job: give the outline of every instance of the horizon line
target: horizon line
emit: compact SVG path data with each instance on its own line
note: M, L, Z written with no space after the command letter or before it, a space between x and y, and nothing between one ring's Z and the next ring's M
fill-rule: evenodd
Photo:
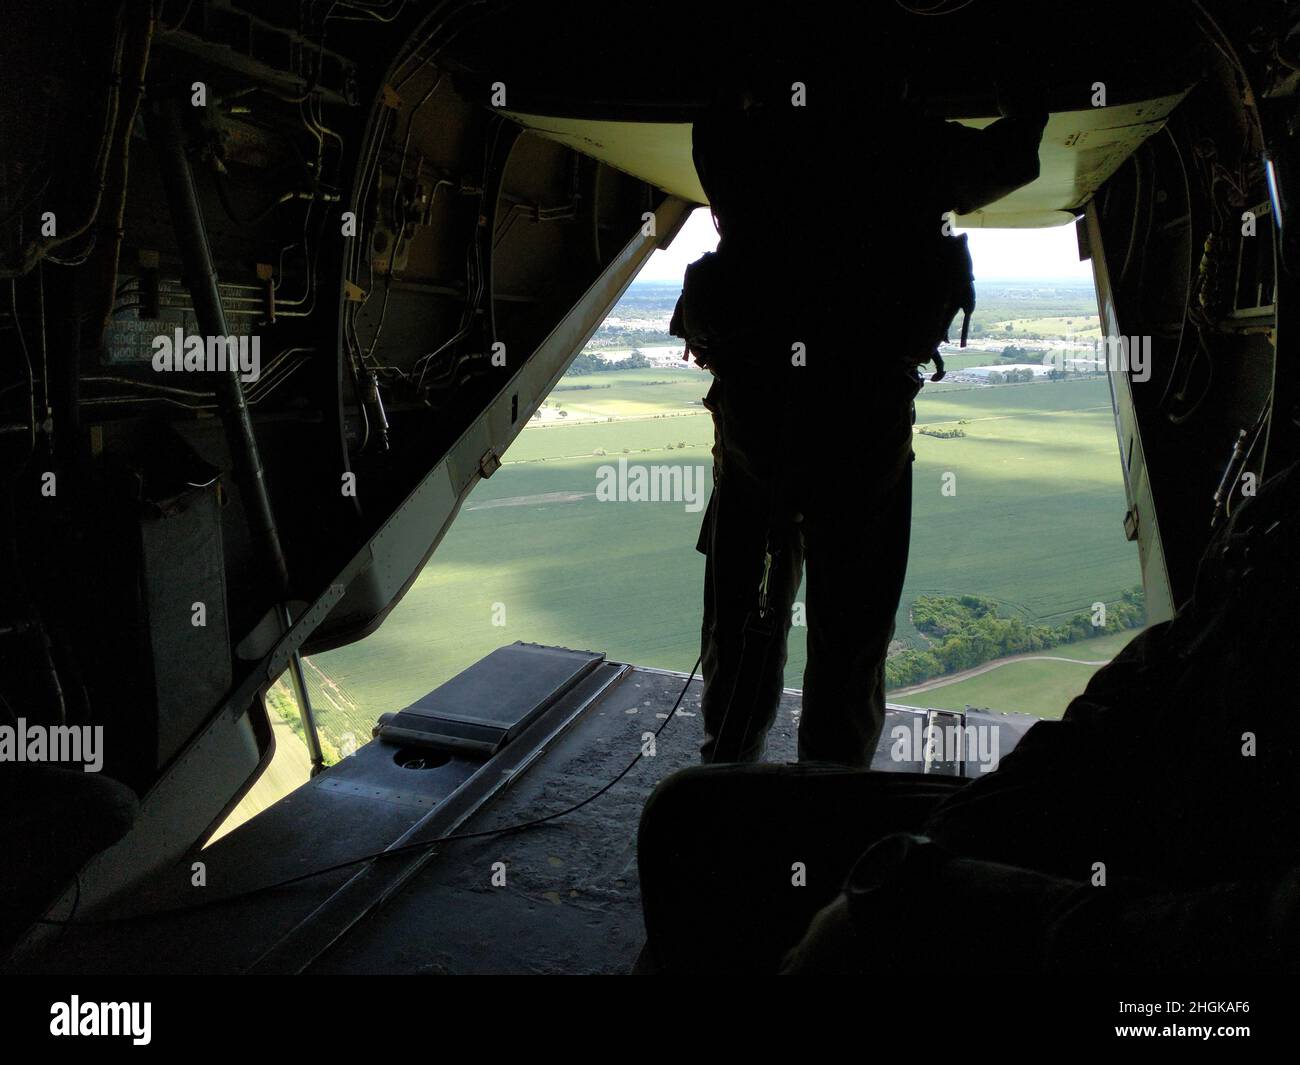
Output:
M1094 280L1090 277L1078 277L1065 275L1055 276L1041 276L987 275L974 278L977 285L983 282L1006 282L1011 281L1031 283L1069 283L1084 286L1095 286ZM640 277L633 279L629 286L641 283L656 284L680 284L682 279L672 278L645 278Z

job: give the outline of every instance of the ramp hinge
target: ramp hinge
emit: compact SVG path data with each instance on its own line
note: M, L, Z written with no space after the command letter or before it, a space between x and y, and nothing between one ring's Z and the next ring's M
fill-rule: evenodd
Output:
M1135 503L1126 513L1123 521L1125 536L1128 541L1133 541L1138 538L1139 524L1139 514L1137 505Z

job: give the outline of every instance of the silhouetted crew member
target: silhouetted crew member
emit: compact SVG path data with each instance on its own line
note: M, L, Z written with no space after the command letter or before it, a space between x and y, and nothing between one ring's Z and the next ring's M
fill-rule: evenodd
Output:
M807 660L798 743L799 759L867 766L884 721L884 668L907 563L910 526L913 400L921 384L917 366L934 358L956 313L975 304L966 242L946 234L944 212L976 210L1035 178L1046 112L1004 118L981 131L925 117L903 104L903 80L885 75L876 83L849 89L805 77L802 106L792 78L776 76L713 110L693 125L693 158L720 234L718 249L689 267L671 329L716 377L704 402L715 418L714 487L697 547L707 555L702 637L704 762L758 761L781 696L793 602L806 563Z

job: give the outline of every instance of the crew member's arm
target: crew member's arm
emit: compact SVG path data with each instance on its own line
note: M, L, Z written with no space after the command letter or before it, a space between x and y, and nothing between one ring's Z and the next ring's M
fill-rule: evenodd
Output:
M1040 174L1039 147L1048 116L1045 110L1036 115L1003 117L986 128L978 130L955 123L946 123L946 150L952 169L951 186L954 194L953 207L960 214L966 214L986 206L1035 180Z
M1039 147L1049 115L1043 103L1045 91L1041 85L1027 82L1016 85L998 85L998 112L1004 117L981 130L946 122L944 151L950 161L950 190L954 195L953 205L958 213L969 213L994 202L1035 180L1040 174Z
M782 971L793 974L863 974L873 972L927 972L953 946L952 925L940 920L899 921L899 913L938 914L956 898L974 919L961 924L960 949L993 972L1044 973L1294 971L1300 942L1299 867L1271 879L1213 884L1178 892L1131 883L1100 887L1023 868L945 855L919 837L889 837L868 851L850 875L844 892L813 919L803 940L787 954Z

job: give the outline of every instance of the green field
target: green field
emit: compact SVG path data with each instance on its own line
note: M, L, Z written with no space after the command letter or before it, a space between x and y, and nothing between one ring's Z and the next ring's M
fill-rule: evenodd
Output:
M1001 359L1000 352L968 348L959 352L943 355L946 370L950 371L968 368L972 366L997 365ZM922 371L933 371L933 367L925 366Z
M358 644L312 658L311 682L328 734L352 731L363 743L377 714L403 707L499 645L522 640L604 650L612 659L688 671L698 653L703 558L693 550L702 516L679 503L601 503L594 497L598 468L625 455L632 462L703 466L708 484L712 428L707 412L678 413L703 394L707 376L658 385L671 371L635 370L564 378L562 384L611 384L613 388L556 392L551 401L588 407L620 420L527 428L505 457L503 469L477 486L452 530L405 598L376 633ZM898 637L914 645L922 640L907 618L910 601L921 593L978 594L998 599L1006 612L1052 624L1139 583L1136 551L1121 532L1125 507L1107 384L1101 378L990 387L926 388L918 399L918 422L935 425L962 420L965 438L916 437L914 525L911 562L899 617ZM1011 665L964 683L985 685L979 698L962 691L951 697L1011 710L995 689L1000 682L1016 701L1035 687ZM804 629L793 630L786 683L799 688L804 661ZM1056 692L1077 682L1047 669L1037 686ZM846 487L858 477L858 455L841 456ZM1027 662L1078 671L1080 689L1090 667ZM853 520L852 491L844 492L845 521ZM945 474L955 475L955 495L943 495Z
M1073 697L1081 692L1091 677L1100 667L1094 663L1108 660L1136 636L1130 630L1043 651L1043 657L1010 659L980 675L947 683L921 691L897 693L890 698L901 704L926 708L963 710L968 706L1025 713L1048 718L1058 718ZM1060 661L1055 659L1072 659L1076 661Z
M704 371L684 368L671 370L649 369L604 372L564 378L547 399L548 406L559 405L573 416L582 415L598 417L630 417L660 414L675 411L701 411L700 401L711 379Z
M1081 692L1097 667L1053 661L1030 660L1008 663L985 674L928 691L912 697L899 697L903 704L928 708L961 710L968 706L1029 714L1046 718L1059 718L1071 699Z
M559 459L596 457L597 450L603 448L611 455L636 452L646 449L658 449L682 443L708 448L712 441L712 422L706 411L696 414L671 414L660 417L643 416L626 419L527 428L504 456L504 466ZM487 491L486 483L479 486L475 491ZM507 495L523 494L508 490Z
M1005 330L1008 325L1014 326L1014 331L1051 337L1069 337L1100 338L1100 321L1095 313L1091 315L1077 315L1053 317L1027 318L1015 318L997 322L991 327L995 330Z

